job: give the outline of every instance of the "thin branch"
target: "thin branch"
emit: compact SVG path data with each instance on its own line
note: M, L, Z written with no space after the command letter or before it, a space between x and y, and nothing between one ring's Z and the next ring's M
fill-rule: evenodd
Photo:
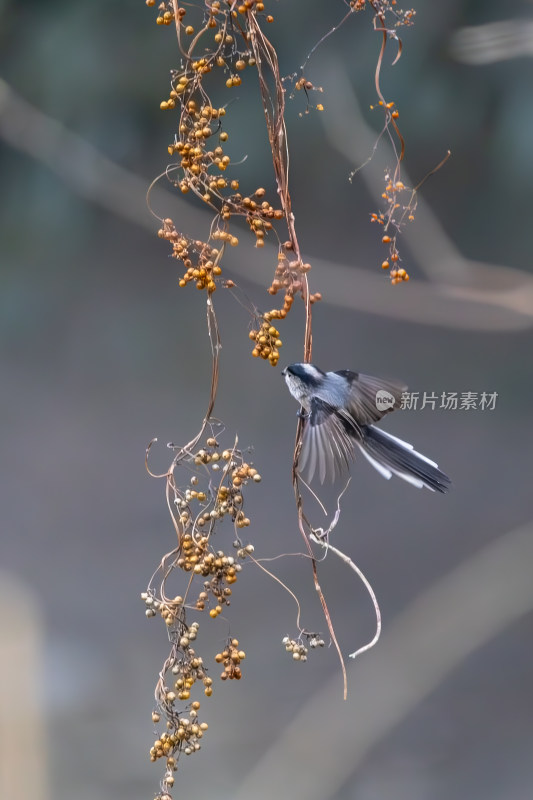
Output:
M344 553L332 545L327 541L311 533L310 537L312 541L324 548L326 552L331 551L353 570L358 576L363 583L369 594L373 604L376 617L376 630L374 635L370 642L360 647L355 651L349 654L350 658L354 659L361 654L369 650L376 645L380 637L382 628L382 624L380 607L375 593L370 583L360 568Z

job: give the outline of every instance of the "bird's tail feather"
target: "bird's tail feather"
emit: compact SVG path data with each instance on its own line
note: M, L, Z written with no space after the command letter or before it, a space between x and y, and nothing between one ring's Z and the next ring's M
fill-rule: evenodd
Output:
M436 463L414 450L412 445L373 426L369 425L362 428L362 440L357 442L363 454L374 467L384 477L388 479L394 474L400 477L418 488L426 487L432 491L447 492L452 481L441 471Z

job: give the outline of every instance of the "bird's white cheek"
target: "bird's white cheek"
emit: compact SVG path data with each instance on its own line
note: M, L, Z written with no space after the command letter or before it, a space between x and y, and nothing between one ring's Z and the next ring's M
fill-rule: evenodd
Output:
M285 378L288 388L291 394L298 402L303 403L304 392L300 381L296 381L292 376L288 375Z
M310 407L310 400L308 395L306 391L302 387L298 387L294 395L300 404L308 411Z

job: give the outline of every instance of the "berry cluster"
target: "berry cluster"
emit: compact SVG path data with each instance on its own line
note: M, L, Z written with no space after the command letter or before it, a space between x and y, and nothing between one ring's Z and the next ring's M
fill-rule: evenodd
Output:
M264 3L249 0L231 10L223 2L205 2L208 15L199 14L200 8L189 7L189 14L197 14L199 25L185 24L186 8L180 5L176 21L172 2L159 3L157 22L163 26L175 22L184 59L182 68L171 72L169 96L160 103L161 110L179 110L179 122L175 140L168 147L169 156L178 155L179 161L167 170L168 178L184 193L192 191L215 210L220 220L227 223L233 214L244 215L256 238L256 245L262 247L265 233L272 228L271 220L284 218L283 210L274 208L264 197L266 190L259 188L252 196L244 196L238 192L239 182L220 175L229 168L231 160L224 148L230 134L222 128L227 108L214 106L210 103L204 87L204 77L217 68L225 74L225 84L228 89L241 85L243 71L256 66L256 61L248 45L247 15L264 12ZM222 238L227 229L221 230L214 226L215 238ZM197 43L202 40L202 56L197 58ZM191 43L181 37L194 36ZM230 234L231 243L239 241ZM240 42L244 42L244 50L239 49Z
M394 26L397 27L413 25L416 12L414 9L405 10L397 8L397 0L350 0L349 4L354 12L362 11L369 5L376 15L381 17L384 22L390 15L394 20Z
M217 440L211 437L206 442L207 447L199 450L193 457L194 464L209 466L214 473L221 470L222 480L217 488L212 487L211 481L207 491L201 491L191 487L198 485L199 478L195 475L191 479L191 485L182 492L176 491L175 503L179 511L179 518L184 532L193 526L197 528L212 527L216 521L228 515L237 528L249 527L251 521L244 513L244 499L242 491L250 480L254 483L261 483L261 476L253 466L244 461L240 452L235 450L224 450L219 453ZM203 505L203 510L193 512L192 505L193 501ZM197 547L201 547L201 543L196 536L193 543ZM184 544L189 540L184 539Z
M239 649L239 641L236 639L230 639L222 652L216 654L215 659L216 663L223 663L224 667L223 671L220 676L222 680L233 679L239 680L242 676L240 665L241 661L245 659L246 655L242 649Z
M410 221L414 220L413 192L409 202L402 205L398 200L398 195L406 190L405 184L400 180L392 180L387 172L385 176L386 184L385 189L382 195L388 206L387 211L371 214L371 221L383 225L385 231L382 237L382 243L388 246L388 254L381 264L382 270L389 270L392 285L409 281L409 276L405 269L397 267L400 258L397 246L397 239L406 218ZM393 231L393 236L389 235L388 230Z
M284 254L279 254L278 259L278 265L276 269L275 277L268 291L272 295L276 295L283 287L285 291L284 304L281 309L273 309L263 314L258 328L253 328L249 333L249 338L255 343L251 354L255 357L260 357L270 362L272 366L276 366L279 359L279 349L283 344L279 338L280 334L276 327L272 324L272 320L284 319L292 307L296 293L302 293L303 286L301 276L309 271L310 265L305 263L295 262L289 263ZM317 292L309 297L311 303L321 300L321 294Z
M269 361L272 366L276 366L279 359L279 349L282 345L277 328L272 324L272 320L284 319L292 307L295 295L299 293L303 296L303 277L311 268L310 264L299 261L289 262L285 253L280 252L274 278L272 283L268 290L271 295L275 295L281 290L285 290L284 303L282 309L273 309L263 314L258 328L253 328L249 333L249 337L254 343L252 355ZM311 304L323 299L319 292L309 296ZM291 242L286 242L284 246L285 250L291 250Z
M194 282L199 290L206 289L210 294L216 290L216 278L221 275L222 271L218 263L222 254L219 250L200 240L193 240L178 233L171 218L166 218L158 232L159 238L164 238L172 243L172 257L180 261L184 264L186 271L179 281L179 286L184 287L190 282Z
M172 732L163 732L160 737L155 740L150 750L150 760L154 762L160 758L166 758L166 769L163 781L165 788L163 794L159 795L160 800L171 799L170 795L166 793L174 784L174 773L178 768L176 755L182 753L189 755L201 749L200 741L208 728L208 724L204 722L198 723L198 711L201 704L195 700L191 705L187 716L175 716L173 719ZM156 724L160 719L159 712L152 712L152 719Z
M238 573L242 570L242 564L235 561L234 557L224 555L223 551L219 551L215 554L211 553L206 556L207 566L211 569L210 580L204 582L202 592L197 596L196 609L203 611L211 594L217 604L209 610L210 617L214 619L221 614L224 605L229 606L232 593L230 586L236 582ZM249 544L242 548L237 541L238 550L237 554L238 558L244 561L254 550L253 545Z
M286 652L292 653L293 660L303 662L307 661L307 656L309 648L314 649L318 647L322 647L326 644L319 634L312 634L306 633L305 635L307 639L308 648L299 637L299 640L291 639L288 635L283 638L282 642L285 647Z
M204 577L210 576L211 580L204 582L204 591L200 592L195 606L200 611L204 610L209 594L213 595L218 605L210 610L210 615L213 619L221 613L223 604L229 605L229 599L232 593L230 585L236 582L238 573L242 568L241 564L237 563L233 557L225 555L223 551L207 551L209 539L205 536L201 537L196 545L190 534L186 534L182 541L182 554L177 561L177 566L185 570Z
M221 450L215 435L209 435L203 440L196 440L201 446L192 450L183 449L175 459L168 484L177 512L173 516L178 537L178 547L164 558L160 567L163 580L159 593L150 586L141 596L149 619L158 615L164 620L172 649L162 669L156 689L157 706L152 715L153 723L165 721L166 731L158 736L149 752L152 762L165 756L167 767L162 784L167 798L174 781L173 775L181 752L191 754L200 748L200 740L208 725L197 720L199 703L191 698L196 683L201 683L207 698L213 694L213 680L207 673L203 659L194 648L200 625L197 621L187 622L187 616L192 611L201 612L208 609L210 618L216 619L231 602L232 588L245 561L254 551L252 544L245 544L235 535L233 543L234 553L230 556L221 549L214 549L212 538L220 521L229 516L235 531L251 524L244 512L244 495L248 482L261 483L261 476L255 467L244 459L243 454L237 447ZM215 659L224 665L223 679L240 679L241 663L245 656L236 639L231 639ZM166 595L165 586L170 576L176 569L188 573L189 579L185 592L172 598ZM195 471L186 487L179 488L174 481L173 472L182 462ZM197 577L201 581L196 599L191 599ZM209 426L213 434L218 424L213 420ZM177 703L184 703L185 707L178 710Z
M279 332L271 323L271 314L268 313L263 316L263 320L258 330L252 329L249 333L249 338L255 343L252 353L253 357L259 357L269 360L272 366L276 366L279 359L279 349L282 345L282 341L279 338Z
M225 87L230 90L240 85L247 70L259 68L254 51L252 31L257 30L257 19L271 23L274 17L265 14L265 4L256 0L245 0L238 4L212 0L186 6L166 0L147 0L147 6L157 6L157 25L175 27L182 56L180 68L171 71L169 94L159 103L162 110L178 113L178 121L174 140L167 147L172 160L165 173L169 181L184 194L192 192L216 213L207 241L194 240L177 230L171 218L164 219L158 235L172 244L172 257L182 262L185 269L178 282L182 288L191 283L211 294L216 290L222 270L221 263L225 245L238 246L239 239L230 228L232 217L243 216L255 239L255 246L261 248L274 225L286 217L286 213L266 198L266 190L261 187L249 194L240 191L239 180L227 175L231 168L231 158L226 150L229 134L225 127L228 106L212 104L206 90L206 76L217 71L223 74ZM268 323L272 319L283 319L291 308L295 294L302 289L302 278L311 266L294 262L285 276L281 275L285 267L278 267L270 292L275 295L278 286L285 286L285 301L282 309L274 309L264 315L263 323ZM257 339L267 339L257 343L252 352L274 365L278 363L281 340L278 333L274 336L268 333L269 325L257 332ZM305 80L296 87L306 89L312 85ZM310 298L312 303L321 298L318 292ZM292 242L287 242L284 249L292 249ZM224 281L224 287L233 286L232 282Z
M305 662L307 659L308 648L300 641L295 640L290 638L287 636L283 638L282 642L285 646L285 651L292 653L292 658L297 661Z
M154 762L161 758L166 758L166 769L163 780L164 793L168 792L174 784L174 773L178 767L177 763L182 752L187 756L200 750L200 741L208 727L207 723L198 721L199 701L191 701L182 712L177 712L176 701L189 701L191 689L198 680L202 681L206 697L212 694L212 679L208 677L201 657L197 655L191 644L196 638L200 624L194 621L189 628L184 621L184 600L180 596L170 603L160 604L172 607L173 627L169 634L172 644L171 653L165 664L156 688L157 709L152 712L152 723L159 724L162 718L166 721L166 730L157 737L150 750L150 760ZM168 684L171 679L175 679L173 690ZM146 602L151 598L144 593L143 598ZM167 793L160 797L171 797Z

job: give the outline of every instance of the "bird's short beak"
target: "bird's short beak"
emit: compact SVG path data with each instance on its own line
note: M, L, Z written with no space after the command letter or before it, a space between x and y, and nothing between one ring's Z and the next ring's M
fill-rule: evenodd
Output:
M282 376L285 376L287 372L287 368L284 368L281 372Z

